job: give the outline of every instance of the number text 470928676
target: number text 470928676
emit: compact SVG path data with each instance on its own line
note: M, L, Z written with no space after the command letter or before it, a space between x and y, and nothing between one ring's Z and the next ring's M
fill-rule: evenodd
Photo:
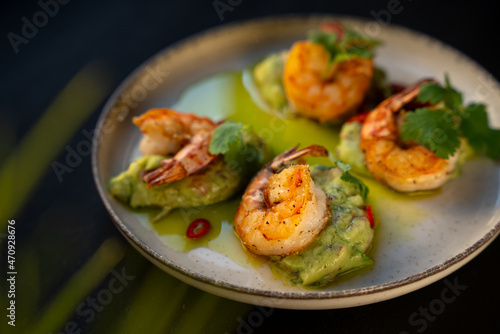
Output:
M16 268L16 260L15 256L16 252L15 241L15 220L8 220L7 239L7 277L8 287L7 296L9 301L7 311L8 325L15 326L16 305L15 304L16 282L16 277L17 273Z

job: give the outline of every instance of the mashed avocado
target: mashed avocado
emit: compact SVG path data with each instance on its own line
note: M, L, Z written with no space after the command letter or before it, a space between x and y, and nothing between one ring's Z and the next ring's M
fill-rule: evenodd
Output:
M213 133L210 148L216 151L211 153L218 156L206 166L195 173L177 181L148 188L141 178L141 172L155 169L161 166L161 162L166 156L152 155L139 158L130 164L127 170L110 180L109 185L109 192L114 196L133 208L154 207L164 208L159 216L165 216L170 210L180 207L193 207L212 204L228 199L242 189L246 183L255 172L259 170L263 163L269 159L270 149L263 139L256 134L250 127L239 123L229 121L219 126Z
M192 207L211 204L227 199L242 188L242 176L232 169L220 158L198 172L178 181L148 188L139 175L142 171L157 168L165 157L156 155L140 157L129 165L128 169L110 180L109 187L110 193L133 208L150 207L164 207L164 212L179 207Z
M269 104L271 108L282 111L286 108L287 104L286 96L283 85L283 75L285 59L285 53L276 53L267 57L255 66L253 73L254 79L256 84L263 99Z
M340 142L337 148L337 154L340 159L350 165L353 171L363 176L371 177L371 174L366 167L364 154L360 147L360 136L362 125L362 123L356 122L348 122L342 126L340 134Z
M340 160L341 160L351 165L352 170L360 175L368 177L372 177L366 166L364 154L360 147L360 143L361 129L363 124L359 122L347 122L342 127L340 133L340 142L337 148L337 154ZM461 139L461 145L458 152L459 155L457 163L455 168L449 178L454 178L460 175L463 164L474 156L474 151L465 139ZM428 193L426 192L416 192L413 194L424 193Z
M311 170L311 175L316 184L324 191L330 201L330 208L332 216L331 221L327 226L309 246L299 252L283 257L274 256L269 259L271 267L295 284L310 285L323 285L334 279L337 275L373 264L373 262L365 253L369 247L374 233L363 209L365 205L358 186L352 183L344 181L340 178L344 171L334 167L314 166Z

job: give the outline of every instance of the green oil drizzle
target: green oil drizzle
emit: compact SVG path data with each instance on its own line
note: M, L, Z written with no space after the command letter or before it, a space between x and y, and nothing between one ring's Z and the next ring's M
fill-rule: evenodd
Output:
M191 112L217 120L227 119L251 125L257 133L267 141L275 154L277 154L298 144L302 147L320 143L333 152L338 143L338 130L332 129L303 118L287 119L278 118L260 109L253 101L243 83L241 72L226 72L209 77L189 87L172 108L184 112ZM256 267L266 263L265 258L255 256L246 251L233 231L232 222L241 198L240 194L231 200L200 208L192 208L175 210L166 217L152 224L154 229L164 243L176 251L185 252L197 247L203 246L219 252L227 256L239 265ZM211 222L212 227L209 233L198 240L189 239L185 235L187 228L192 221L198 218L205 218ZM311 163L319 163L330 165L331 161L326 158L311 159ZM150 212L150 221L158 213Z
M254 268L260 266L266 262L264 258L255 256L246 251L235 234L233 228L233 219L240 201L239 195L233 199L202 207L179 209L173 211L166 217L152 223L153 228L158 234L160 239L167 245L174 250L180 252L186 252L197 247L206 247L225 255L238 264L247 268ZM191 222L199 218L205 218L210 222L211 228L207 234L197 239L191 239L186 236L186 232ZM149 212L149 220L152 221L158 212Z
M195 84L187 89L173 109L187 112L191 112L217 120L225 119L243 123L249 125L269 143L276 155L298 144L303 147L313 144L320 144L326 147L330 152L334 152L339 140L339 130L304 118L293 118L289 119L279 118L259 108L253 101L243 83L241 72L224 72L205 79ZM314 159L314 162L331 165L330 159Z
M303 118L284 119L263 110L254 103L247 89L243 83L241 72L225 72L204 79L188 88L172 108L184 112L191 112L217 120L227 119L250 125L268 142L274 153L278 154L298 144L302 147L313 144L323 145L333 154L339 142L339 129L322 124ZM256 256L246 251L233 230L232 222L241 198L240 194L231 200L204 207L175 210L166 217L152 225L163 242L176 251L185 252L197 247L203 246L226 255L236 263L245 267L258 267L266 262L265 258ZM399 238L411 238L413 226L425 217L418 205L419 200L428 196L414 197L392 191L386 186L372 179L362 178L370 188L367 204L372 206L376 222L376 240L368 253L376 262L377 243L386 242L386 233L380 233L380 229L389 230ZM187 228L192 221L198 218L205 218L211 222L212 227L210 232L198 240L189 239L185 235ZM330 158L315 158L309 160L311 164L320 163L326 165L332 165ZM347 279L360 273L347 273L340 280ZM150 219L154 217L157 212L151 212ZM364 272L372 269L369 267L358 272Z

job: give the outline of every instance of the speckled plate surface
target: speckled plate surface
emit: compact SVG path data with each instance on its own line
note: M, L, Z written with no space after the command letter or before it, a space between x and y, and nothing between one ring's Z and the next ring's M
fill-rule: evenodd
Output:
M115 92L106 105L99 120L94 143L93 170L98 190L116 225L130 243L153 262L172 275L198 288L228 298L249 303L275 307L299 309L324 309L348 307L372 303L396 297L423 287L451 273L472 259L497 236L500 229L500 166L485 159L478 159L467 163L460 177L447 183L440 193L430 197L404 200L386 195L383 199L372 198L379 209L377 214L381 222L376 233L375 247L370 254L375 261L374 268L321 290L310 290L286 285L273 278L267 265L256 268L243 267L221 254L206 248L197 248L186 253L175 251L164 244L155 231L142 221L138 214L131 212L107 193L106 186L109 179L125 169L136 154L140 135L131 122L131 118L153 107L166 107L174 105L187 87L208 76L225 70L241 70L270 53L289 47L293 41L303 39L309 29L315 28L323 21L338 19L384 42L377 53L376 64L384 68L392 81L410 83L424 77L442 78L445 71L451 75L454 85L463 92L466 101L479 101L488 105L490 120L495 127L500 127L500 87L485 70L459 52L427 36L399 27L379 25L375 22L342 17L309 16L305 17L293 16L265 19L224 26L189 38L162 51L133 72ZM381 191L381 186L374 182L369 185Z

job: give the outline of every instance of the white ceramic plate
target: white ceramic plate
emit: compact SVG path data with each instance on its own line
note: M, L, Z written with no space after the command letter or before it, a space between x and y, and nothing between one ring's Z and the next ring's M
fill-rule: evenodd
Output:
M172 275L187 283L220 296L252 304L295 309L325 309L349 307L377 302L405 294L432 283L462 266L474 257L496 237L500 229L500 166L483 158L467 163L461 176L445 185L440 193L429 198L402 201L398 198L372 199L377 205L380 224L372 254L376 264L371 270L320 290L310 290L286 285L272 278L268 267L248 268L238 265L224 255L205 248L197 248L189 252L178 252L165 245L154 230L107 193L106 184L111 177L124 170L137 153L137 144L141 136L131 123L131 118L153 107L168 107L174 105L183 91L200 80L216 73L229 70L241 70L270 53L289 47L293 41L304 39L307 31L328 20L339 20L385 42L377 52L376 64L384 68L392 81L410 83L425 77L443 78L445 71L451 75L453 84L463 92L466 101L478 101L488 105L490 120L494 126L500 127L500 87L485 70L459 52L429 37L400 27L381 26L374 22L342 17L300 17L294 16L252 21L224 26L189 38L159 53L136 70L116 91L106 105L99 120L94 143L93 170L100 195L120 231L136 248L154 263ZM373 182L372 186L383 192L383 187Z

